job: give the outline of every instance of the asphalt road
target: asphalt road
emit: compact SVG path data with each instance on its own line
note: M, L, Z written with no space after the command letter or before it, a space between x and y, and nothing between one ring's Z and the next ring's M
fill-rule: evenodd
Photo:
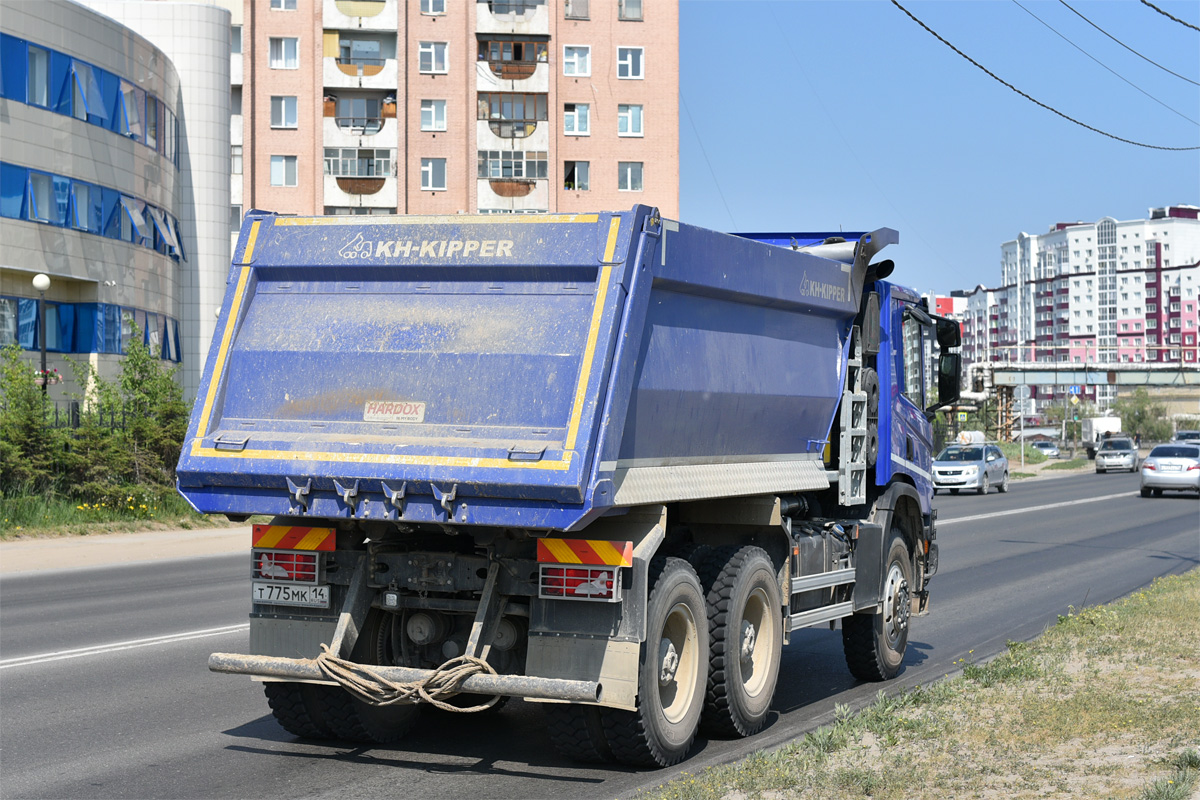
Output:
M425 711L419 731L395 747L366 747L302 742L285 733L270 717L260 686L243 677L211 674L204 664L210 651L245 651L249 564L244 554L125 566L17 575L0 579L0 796L7 798L264 798L325 797L497 798L626 797L675 776L785 742L832 719L834 704L865 705L879 690L928 683L956 670L956 659L983 660L1003 650L1007 641L1033 638L1070 607L1107 602L1130 593L1161 575L1186 571L1200 563L1200 505L1194 496L1137 497L1137 475L1084 475L1014 484L1009 494L939 496L941 567L932 585L932 613L914 621L903 673L889 684L858 684L849 676L842 657L839 631L801 630L786 649L773 722L749 741L699 741L692 757L675 769L653 772L578 766L556 756L536 705L514 701L497 714L468 716Z

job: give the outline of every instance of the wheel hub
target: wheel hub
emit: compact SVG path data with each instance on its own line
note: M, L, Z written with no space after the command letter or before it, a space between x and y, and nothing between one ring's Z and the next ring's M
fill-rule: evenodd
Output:
M894 645L899 640L902 633L907 629L911 608L911 597L908 584L899 568L894 566L889 573L884 596L884 620L885 632L889 642Z
M663 639L660 643L660 660L659 681L660 685L665 687L673 682L679 666L680 660L674 643L667 639Z
M757 642L757 633L753 624L747 620L743 620L742 625L740 654L741 660L746 661L752 660Z

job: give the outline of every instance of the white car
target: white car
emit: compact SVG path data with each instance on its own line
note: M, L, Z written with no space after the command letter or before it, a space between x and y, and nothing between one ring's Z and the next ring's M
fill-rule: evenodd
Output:
M1142 497L1161 496L1164 490L1193 491L1200 493L1200 445L1182 444L1164 444L1154 448L1142 464L1140 493Z

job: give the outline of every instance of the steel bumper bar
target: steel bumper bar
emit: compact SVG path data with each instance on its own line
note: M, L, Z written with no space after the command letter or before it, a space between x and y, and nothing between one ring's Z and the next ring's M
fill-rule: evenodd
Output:
M553 700L572 702L597 702L602 690L599 682L509 675L476 674L465 679L461 686L463 692L485 695L498 695L532 699ZM222 653L213 653L208 660L210 671L234 674L244 674L265 678L304 681L328 681L315 660ZM406 683L425 679L434 674L433 670L402 667L372 666L372 671L393 682Z

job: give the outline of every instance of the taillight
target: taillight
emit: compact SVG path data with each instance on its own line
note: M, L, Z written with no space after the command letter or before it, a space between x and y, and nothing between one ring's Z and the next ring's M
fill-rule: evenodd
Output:
M1157 467L1155 462L1148 460L1143 463L1143 468L1154 471Z
M1196 463L1198 464L1193 464L1187 467L1187 471L1200 470L1200 463Z
M253 580L288 581L302 583L317 584L319 575L319 556L317 552L301 551L257 550L253 551Z
M540 568L539 597L548 598L619 602L621 598L621 588L616 568L609 567L576 566L568 567L544 564Z

